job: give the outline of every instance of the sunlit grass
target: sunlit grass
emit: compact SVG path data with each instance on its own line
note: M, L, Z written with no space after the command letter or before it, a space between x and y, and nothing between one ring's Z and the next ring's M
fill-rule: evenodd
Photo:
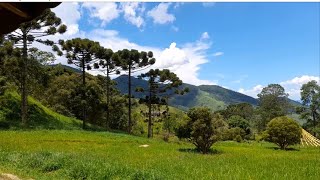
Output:
M0 136L0 172L13 173L22 177L38 179L152 179L318 179L320 175L320 148L305 148L296 146L294 150L288 151L275 150L273 144L252 142L250 143L220 142L214 145L215 153L207 155L195 153L191 144L182 142L166 143L160 140L153 140L121 134L102 132L70 131L1 131ZM143 144L151 145L145 149L138 146Z

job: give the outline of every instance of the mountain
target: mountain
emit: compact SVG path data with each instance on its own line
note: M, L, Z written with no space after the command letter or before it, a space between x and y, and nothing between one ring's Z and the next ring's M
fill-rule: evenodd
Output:
M224 109L227 105L231 104L242 103L247 103L251 104L255 106L258 104L258 100L249 96L215 85L206 85L196 86L184 83L181 87L182 88L188 87L190 91L186 94L182 96L180 95L175 95L170 99L169 104L180 109L185 110L195 106L207 106L213 110L219 110ZM148 82L134 77L132 77L132 93L135 98L140 98L144 96L144 94L135 92L135 87L139 87L148 88ZM117 87L121 93L126 94L128 93L128 75L122 75L114 79L117 83Z

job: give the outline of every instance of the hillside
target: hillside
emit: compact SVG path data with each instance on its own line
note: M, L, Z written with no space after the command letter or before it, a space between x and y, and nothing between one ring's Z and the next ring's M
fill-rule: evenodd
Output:
M80 129L82 122L74 118L67 117L57 113L46 107L32 97L29 97L28 100L29 105L28 109L29 113L29 128L36 129ZM21 97L15 92L6 92L4 95L0 96L0 129L20 129L21 124L20 109Z
M249 96L215 85L206 85L196 86L184 83L181 88L189 87L190 92L182 96L178 95L174 95L170 100L170 105L178 108L184 110L188 109L195 106L207 106L214 110L220 110L224 108L230 104L241 103L245 102L251 104L255 106L258 104L258 100ZM114 79L117 83L117 87L123 94L127 94L128 92L127 84L128 80L128 76L123 75ZM135 92L134 91L136 87L141 87L145 88L148 87L148 83L146 81L142 80L132 77L133 93L134 97L139 98L145 95L144 94Z

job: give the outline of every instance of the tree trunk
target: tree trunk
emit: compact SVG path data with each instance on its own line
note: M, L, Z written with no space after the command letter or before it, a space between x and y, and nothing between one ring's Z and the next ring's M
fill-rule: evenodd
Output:
M131 119L131 65L129 65L129 72L128 76L129 74L128 79L129 77L128 82L128 102L129 100L128 104L129 102L128 107L128 133L131 134L131 128L132 124Z
M169 118L169 111L168 100L168 96L164 97L166 98L166 112L165 117L167 121L168 125L168 130L167 128L169 135L171 132L170 133L171 125L169 121L170 121Z
M106 128L109 129L109 113L110 115L109 110L109 103L110 105L109 100L110 93L109 82L110 84L109 77L109 64L107 64L107 110L106 114L107 112L106 116L107 114L106 121Z
M151 105L152 107L151 101L151 97L152 95L151 90L152 92L151 87L151 82L149 82L149 97L148 106L149 110L148 117L148 138L151 138L152 136L152 116Z
M23 47L22 52L23 50L21 65L21 76L22 74L21 81L21 115L22 125L25 129L28 125L28 121L27 116L28 106L27 95L28 97L27 86L27 74L28 76L27 69L28 60L27 47L27 36L26 32L22 32L23 34Z
M82 106L83 110L82 108L83 112L83 129L86 129L86 99L85 90L86 86L85 75L85 62L83 57L82 59L82 83L83 87L82 92L82 104L83 108Z
M316 120L315 113L312 109L313 124L314 128L313 129L313 136L317 137L316 136L316 130L315 132L316 126Z

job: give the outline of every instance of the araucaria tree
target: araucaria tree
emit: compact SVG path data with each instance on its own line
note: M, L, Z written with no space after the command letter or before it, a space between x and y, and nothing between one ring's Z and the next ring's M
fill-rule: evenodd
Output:
M55 49L59 55L63 55L62 51L66 52L64 54L68 60L68 64L73 64L81 68L82 74L82 85L81 89L82 93L82 100L83 122L83 129L87 128L86 127L86 70L91 70L93 65L98 59L97 55L101 52L101 47L99 43L88 39L75 38L75 39L68 40L66 41L60 40L59 44L63 47L61 52L56 46Z
M20 81L21 103L21 117L23 126L27 126L28 122L27 121L27 113L28 103L27 105L28 87L27 83L28 75L28 45L30 45L35 41L46 45L53 46L54 42L43 37L53 35L59 33L61 34L65 32L67 28L66 26L62 24L61 19L56 16L50 9L47 9L39 16L31 21L21 24L19 28L13 32L7 35L7 38L12 41L18 46L22 46L20 62L20 69L21 77Z
M273 118L285 115L288 113L289 104L288 99L288 94L287 94L282 86L278 84L269 84L268 86L263 88L261 92L261 93L258 94L259 100L259 105L258 109L260 116L261 114L262 121L259 126L259 130L263 130L266 126L267 123Z
M139 52L139 51L133 49L131 50L124 49L117 52L117 56L119 56L121 62L121 66L122 70L127 71L128 71L128 133L131 133L132 128L131 111L131 100L132 96L131 87L131 77L132 73L142 70L146 68L155 63L155 58L153 58L153 54L150 50L148 53L143 51Z
M113 52L111 49L106 49L102 47L97 57L100 59L99 62L94 63L94 69L98 69L99 71L104 73L106 75L107 79L105 85L106 83L106 98L107 102L106 119L107 125L108 123L110 118L110 112L109 108L110 104L110 88L111 82L110 75L115 74L120 74L121 66L121 62L118 54Z
M313 133L316 137L317 133L316 127L320 120L320 87L315 80L314 80L304 84L301 88L301 93L300 91L301 96L301 100L304 106L305 107L299 107L298 109L298 113L300 113L302 118L307 120L306 126L311 126L308 124L312 124L313 128Z
M166 115L169 113L168 102L169 95L173 94L171 93L179 94L183 95L184 93L188 92L188 89L179 89L179 88L182 84L182 82L177 75L167 69L162 70L156 69L152 69L148 72L140 75L139 78L143 79L148 81L149 87L144 89L145 88L139 87L135 91L142 92L147 92L147 94L145 98L141 98L142 102L146 102L148 105L149 112L148 113L148 138L152 137L152 105L155 104L166 104L167 108L165 113Z

